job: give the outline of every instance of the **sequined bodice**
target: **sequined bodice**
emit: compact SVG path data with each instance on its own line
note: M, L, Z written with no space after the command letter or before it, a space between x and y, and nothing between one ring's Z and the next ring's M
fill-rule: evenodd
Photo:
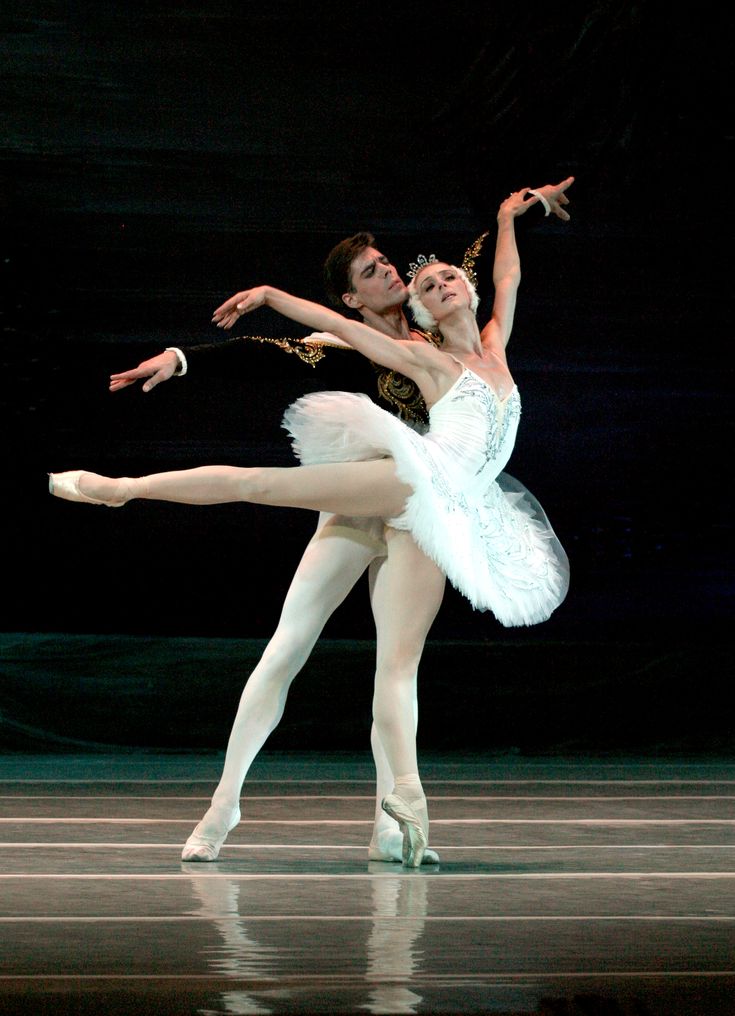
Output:
M502 402L487 383L466 366L457 380L430 410L430 429L425 439L443 459L444 467L454 473L461 488L468 492L474 488L482 491L503 470L511 455L514 446L521 410L520 397L516 386Z

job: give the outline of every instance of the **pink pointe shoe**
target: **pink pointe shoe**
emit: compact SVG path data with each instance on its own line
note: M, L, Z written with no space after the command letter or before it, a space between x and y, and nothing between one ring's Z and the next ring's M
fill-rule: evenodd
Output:
M79 484L82 476L89 476L94 477L98 475L81 470L76 470L59 473L49 473L49 491L52 495L66 500L97 505L104 505L110 507L122 507L126 502L126 498L107 501L94 498L83 493L80 489Z
M414 802L410 804L398 795L393 793L386 796L382 802L382 807L385 812L398 822L403 838L403 865L407 867L420 867L427 849L428 838L424 825L421 821L417 812L426 808L425 803Z
M368 847L368 862L402 863L403 857L403 836L400 829L393 827L389 829L375 830L372 838ZM422 859L421 865L439 865L440 857L436 851L427 846Z
M229 821L218 829L212 821L206 822L207 816L197 825L184 846L181 857L181 861L213 862L217 860L221 848L229 832L239 823L241 816L240 809L236 808L230 815Z

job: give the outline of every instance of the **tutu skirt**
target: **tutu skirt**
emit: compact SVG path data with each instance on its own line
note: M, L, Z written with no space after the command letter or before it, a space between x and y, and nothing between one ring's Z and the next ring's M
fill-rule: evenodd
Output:
M490 610L504 626L532 625L546 620L565 597L569 583L569 561L539 502L519 481L502 471L479 487L471 470L464 476L456 447L450 448L429 429L411 426L374 404L367 396L345 392L322 392L303 397L288 407L282 423L291 436L294 451L303 465L392 457L398 478L413 488L401 516L385 521L392 527L410 531L415 541L477 610Z

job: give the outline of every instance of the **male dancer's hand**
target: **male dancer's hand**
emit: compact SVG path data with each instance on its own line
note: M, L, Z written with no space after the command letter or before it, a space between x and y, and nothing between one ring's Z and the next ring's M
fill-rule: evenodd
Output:
M163 381L169 380L176 373L178 366L178 358L175 352L168 350L142 362L134 369L110 376L109 391L115 392L135 383L140 380L144 380L143 391L147 392Z

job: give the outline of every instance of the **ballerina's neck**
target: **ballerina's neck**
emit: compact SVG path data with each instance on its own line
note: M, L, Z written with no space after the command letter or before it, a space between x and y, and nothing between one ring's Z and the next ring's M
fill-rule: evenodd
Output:
M516 385L504 361L497 353L484 349L482 355L469 354L465 353L461 355L451 354L462 366L469 369L489 385L496 393L502 402Z
M467 310L464 314L456 313L441 324L440 329L442 337L442 348L456 356L464 356L468 355L481 356L483 352L482 340L475 316Z

